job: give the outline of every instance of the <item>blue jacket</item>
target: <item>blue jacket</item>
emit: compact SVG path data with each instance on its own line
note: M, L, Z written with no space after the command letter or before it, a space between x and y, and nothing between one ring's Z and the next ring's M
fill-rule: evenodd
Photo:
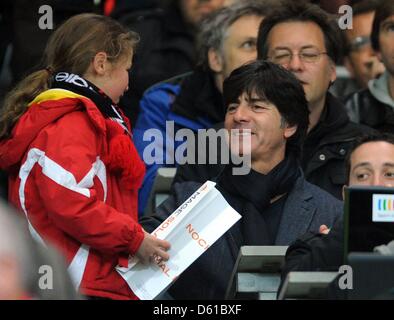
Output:
M238 238L236 233L240 230L237 223L228 231L183 273L169 290L170 295L176 299L224 299L228 283L240 248L235 239ZM343 203L323 190L309 183L301 176L297 180L293 188L288 195L284 206L281 220L275 241L275 245L289 245L299 237L309 231L318 233L320 225L324 224L331 227L336 219L343 214ZM142 218L140 222L146 231L151 232L162 222L196 190L201 184L193 182L185 182L174 185L174 194L156 209L156 215Z

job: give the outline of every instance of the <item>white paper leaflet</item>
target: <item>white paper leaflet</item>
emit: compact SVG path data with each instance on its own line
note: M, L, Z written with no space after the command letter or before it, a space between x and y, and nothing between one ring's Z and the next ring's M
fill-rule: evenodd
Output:
M148 300L153 299L161 293L187 268L233 225L238 221L241 217L228 203L216 188L214 182L208 181L178 208L152 233L161 239L165 239L171 243L171 248L169 251L170 257L169 261L156 264L152 263L148 265L144 265L135 259L130 259L128 268L117 267L117 271L125 280L136 295L143 300Z

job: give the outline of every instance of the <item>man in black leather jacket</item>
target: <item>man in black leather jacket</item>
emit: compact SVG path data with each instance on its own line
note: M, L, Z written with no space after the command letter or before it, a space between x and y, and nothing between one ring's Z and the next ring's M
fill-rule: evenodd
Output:
M378 56L386 68L386 72L377 79L373 80L368 83L368 88L351 95L346 101L346 109L351 119L356 122L367 125L380 131L394 133L394 61L393 57L394 53L394 38L392 29L394 24L394 1L384 1L376 10L371 36L372 47L376 51Z

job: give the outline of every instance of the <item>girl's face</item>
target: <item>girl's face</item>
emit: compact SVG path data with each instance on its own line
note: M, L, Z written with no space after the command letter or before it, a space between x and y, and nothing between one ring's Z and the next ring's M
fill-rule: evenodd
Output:
M118 103L121 97L129 88L129 72L132 62L133 53L122 55L117 61L111 62L108 60L107 56L103 51L96 54L91 65L88 70L83 76L103 91L114 103Z
M109 69L105 76L102 87L100 87L111 99L114 103L118 103L123 94L129 89L129 71L132 65L132 53L131 55L121 58L112 64Z

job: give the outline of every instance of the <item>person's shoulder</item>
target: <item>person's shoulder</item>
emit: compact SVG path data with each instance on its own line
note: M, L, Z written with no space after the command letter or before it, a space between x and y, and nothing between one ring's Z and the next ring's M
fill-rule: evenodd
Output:
M167 199L156 208L156 213L150 217L145 218L140 220L144 227L148 228L148 230L154 229L152 226L148 227L152 222L155 219L163 221L170 215L189 198L201 187L202 183L187 181L188 182L175 183L172 187L170 195ZM154 215L156 218L152 218ZM155 224L154 227L158 227Z
M366 125L360 123L356 123L350 120L345 129L348 129L344 132L347 133L349 133L351 135L356 135L355 138L361 135L373 133L377 131Z
M187 72L165 80L155 84L148 88L144 93L140 102L141 113L146 110L156 110L160 112L166 111L166 114L169 110L171 104L175 101L175 97L180 93L182 83L186 79L191 76L192 72Z
M338 143L342 145L345 144L352 144L357 137L364 134L369 134L374 132L374 129L368 126L353 121L351 116L349 118L349 110L352 109L349 105L350 102L347 100L348 102L343 103L336 99L335 101L337 102L339 107L338 111L342 112L346 115L342 115L347 118L340 127L329 135L329 141L332 143ZM354 94L364 94L363 91L357 92Z
M383 104L381 102L377 100L371 92L369 88L366 88L359 90L349 95L344 99L344 103L346 110L359 109L363 109L372 107L372 105L381 104Z
M324 206L328 205L337 207L338 206L342 207L343 206L343 202L332 195L326 191L315 185L305 180L304 179L303 187L306 193L310 194L315 204L318 206L324 205Z
M190 78L194 72L190 71L189 72L183 73L167 79L154 84L147 89L144 93L144 96L149 95L151 95L162 91L174 94L178 94L181 86L185 79Z
M200 182L189 181L185 181L185 182L174 183L173 187L172 185L173 194L176 195L177 200L182 203L201 187L204 184Z
M81 147L94 148L98 146L100 134L98 133L104 133L105 123L98 124L96 119L92 119L87 113L86 111L81 110L78 110L65 114L46 126L40 131L35 140L36 144L40 145L43 143L48 146L53 144L60 153L61 148L66 146L77 145ZM75 128L79 128L76 131Z
M105 121L104 117L92 100L85 97L77 97L69 99L68 98L50 101L50 100L44 102L40 111L40 117L45 118L46 125L41 128L39 136L46 136L60 139L61 136L65 139L74 137L78 140L82 137L97 140L97 133L105 133ZM73 129L78 128L78 130Z
M373 95L368 87L367 88L361 89L349 95L345 100L345 101L349 101L353 99L364 98L372 99L376 99Z

